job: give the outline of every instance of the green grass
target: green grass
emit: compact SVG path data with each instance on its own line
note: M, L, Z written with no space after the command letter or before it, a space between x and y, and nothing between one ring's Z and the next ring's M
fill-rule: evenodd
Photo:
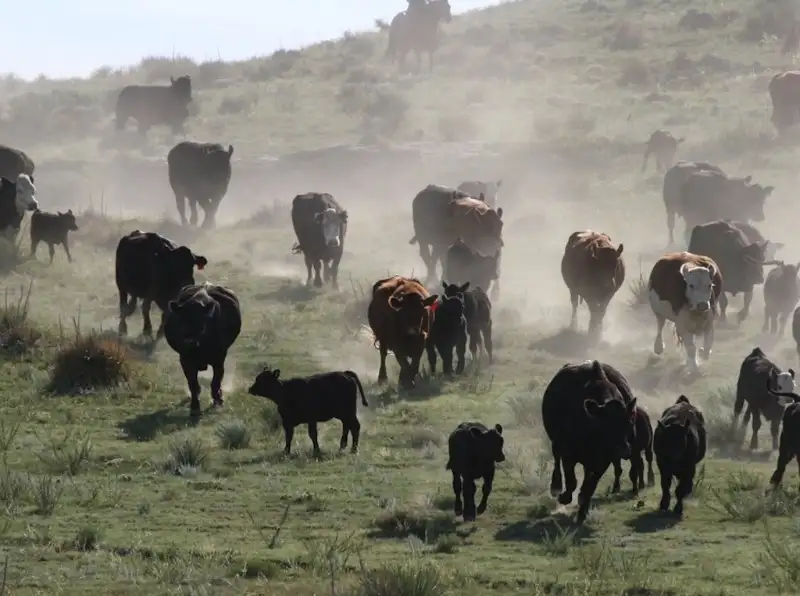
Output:
M788 245L778 257L797 261L795 169L800 153L792 141L774 141L766 86L771 70L792 66L775 38L749 42L778 3L702 2L690 6L719 16L731 9L741 14L707 32L687 32L677 26L688 5L621 0L512 2L453 19L431 75L397 75L383 60L386 34L359 35L243 63L192 64L151 58L124 74L101 70L89 81L0 82L4 137L34 156L41 204L93 205L73 237L73 265L59 252L52 266L28 259L27 238L0 246L0 396L0 545L7 562L0 594L242 594L379 596L511 594L709 596L796 594L800 588L800 534L796 470L787 471L784 491L764 495L775 454L747 454L746 438L728 428L740 360L758 344L784 367L796 361L791 339L771 340L760 336L762 296L757 290L750 320L718 329L714 354L695 381L681 374L681 356L669 341L663 358L651 356L655 322L641 300L640 284L667 241L657 173L639 174L643 144L658 126L687 138L677 156L707 160L775 186L762 232ZM421 262L410 239L410 198L429 181L451 184L474 177L505 180L499 202L506 210L501 300L494 306L496 363L452 380L427 377L413 395L397 396L392 359L389 387L377 387L378 353L364 336L366 289L387 272L420 274ZM711 449L682 522L655 515L660 489L647 489L635 500L609 494L611 473L604 478L585 528L572 526L573 506L562 510L547 493L551 462L540 419L541 394L558 366L591 357L613 363L627 375L653 420L683 392L706 412ZM174 354L162 341L154 351L138 339L141 317L129 318L130 341L117 345L113 251L119 236L137 228L159 231L207 256L210 265L196 277L223 283L240 295L244 328L228 359L224 407L190 425L185 382ZM128 82L160 80L185 71L194 77L199 112L188 124L189 137L234 143L234 178L216 231L183 230L158 215L172 211L162 156L174 141L165 130L154 130L146 142L111 132L108 92ZM359 454L338 454L339 422L320 424L321 461L314 458L304 428L297 429L292 457L283 457L283 431L274 405L245 391L266 363L287 377L331 369L355 369L363 379L370 407L361 408L362 434ZM603 230L625 245L629 285L616 296L606 321L605 343L592 352L563 327L569 320L569 301L558 268L566 237L583 226ZM332 191L351 213L340 291L305 289L302 258L293 255L287 202L310 188ZM504 424L507 452L485 515L466 525L453 516L445 437L465 419ZM332 150L316 161L292 151L361 143L372 151ZM284 155L275 165L259 159L266 155ZM209 403L208 379L204 379L203 406ZM760 444L771 444L764 425Z

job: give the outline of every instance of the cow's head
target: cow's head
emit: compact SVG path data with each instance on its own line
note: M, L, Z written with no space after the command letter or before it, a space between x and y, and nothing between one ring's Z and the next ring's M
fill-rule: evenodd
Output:
M760 184L752 182L752 176L749 175L743 178L730 178L730 183L734 185L737 202L737 210L741 212L742 219L747 219L760 222L765 220L764 210L765 202L767 198L774 190L774 186L764 186Z
M280 406L283 400L283 385L280 379L280 369L271 370L269 367L265 367L256 377L248 391L251 395L263 397L268 399Z
M480 446L476 451L482 459L498 463L505 461L505 456L503 451L504 443L504 439L502 435L503 429L500 424L496 424L493 429L482 430L475 427L470 428L470 435L478 442Z
M467 282L461 285L453 284L449 284L442 280L444 291L444 297L463 296L470 286L470 282Z
M656 432L661 435L659 442L664 446L663 452L668 460L676 463L683 460L688 447L689 428L691 424L691 414L679 416L680 415L670 415L668 409L665 416L660 419L657 424ZM676 402L676 404L685 403L689 403L685 395L681 395Z
M716 270L714 266L704 267L696 265L692 263L686 262L680 267L680 274L685 284L685 295L689 308L694 311L705 312L710 309L713 292L713 281L716 274Z
M63 213L59 211L57 213L62 229L72 231L76 231L79 229L76 220L75 216L70 208L67 212Z
M211 162L215 165L225 167L229 167L234 148L230 144L227 151L212 147L206 148L205 151L206 156L211 159Z
M389 297L388 302L389 307L396 313L399 318L399 328L406 334L410 336L415 336L424 332L424 327L428 316L427 309L435 303L439 296L434 294L425 298L420 294L416 292L409 292L407 293L396 293Z
M21 214L27 211L35 211L38 207L38 202L36 199L36 188L29 175L23 173L18 175L16 181L16 197L15 202L17 211Z
M195 255L187 246L180 246L180 247L168 249L159 255L162 265L161 271L165 277L165 282L168 282L171 287L179 289L189 285L194 284L194 266L201 270L209 263L203 255Z
M177 78L170 77L171 89L174 94L186 103L192 102L192 91L191 78L188 74Z
M469 282L459 286L442 281L444 292L435 306L435 316L436 324L455 330L464 322L465 309L464 298L464 292L469 285Z
M339 211L334 208L330 207L315 215L314 221L321 226L322 231L325 242L328 247L335 248L339 247L341 243L342 230L347 221L347 211Z
M770 375L771 386L776 393L785 394L794 393L795 389L794 369L789 369L784 372L779 372L773 368Z
M630 440L635 422L636 397L626 404L617 386L608 379L599 362L595 360L592 365L593 379L584 387L584 393L587 397L584 401L584 408L587 415L598 423L597 427L604 436L604 445L612 450L615 456L627 459L631 452Z
M743 268L747 281L756 284L764 283L763 267L765 263L767 243L769 242L765 240L749 244L741 248L741 253Z
M615 275L618 263L622 253L624 245L622 243L616 248L610 245L599 245L595 243L590 245L589 250L592 258L596 265L596 271L603 272L604 277L601 281L606 290L613 290L615 282Z
M180 301L172 299L168 304L168 311L171 322L173 340L187 348L197 348L213 325L219 314L220 306L205 290L201 289L193 295Z
M766 387L769 394L777 398L779 404L785 406L789 406L800 403L800 397L793 390L784 392L775 387L776 379L772 376L767 380ZM791 375L793 384L794 380L794 371L790 368L787 372ZM788 383L784 379L784 383Z

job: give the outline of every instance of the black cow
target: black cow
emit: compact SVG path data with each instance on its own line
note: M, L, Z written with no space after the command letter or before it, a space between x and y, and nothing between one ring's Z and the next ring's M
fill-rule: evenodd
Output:
M119 306L120 312L119 333L124 336L127 332L126 318L132 315L135 311L138 298L142 299L142 313L144 321L143 334L148 337L152 337L152 326L150 318L150 308L153 301L162 311L162 320L157 332L156 340L163 335L164 325L164 314L167 310L169 301L173 299L183 287L195 283L193 274L195 265L201 270L209 263L204 256L196 255L186 246L179 246L170 240L156 233L136 230L120 239L116 251L115 275L119 296Z
M480 288L487 292L491 291L493 300L497 300L499 293L499 272L502 249L494 256L483 256L472 250L460 237L447 250L443 263L443 278L448 279L451 283L459 285L469 282L474 289Z
M635 422L632 436L630 437L631 453L630 459L631 463L629 477L632 484L632 495L637 495L639 491L645 489L643 452L647 463L647 486L654 486L654 476L652 464L653 460L653 431L650 418L646 411L637 406L635 410ZM621 458L613 460L614 472L614 483L611 491L615 493L621 491L621 479L622 471Z
M778 435L781 418L783 414L783 405L770 393L764 389L767 381L781 393L792 393L795 387L793 370L783 371L769 359L760 348L756 347L742 362L737 384L732 424L735 429L738 423L738 418L746 402L747 406L741 426L746 427L752 415L752 436L749 449L758 449L758 432L761 426L761 415L770 422L773 450L778 449Z
M774 488L781 484L786 467L792 459L797 459L799 469L800 465L800 397L795 392L781 393L774 390L768 382L767 391L780 400L785 407L782 418L783 426L780 434L779 453L775 471L771 477L770 483Z
M721 318L725 321L728 302L727 294L736 295L740 292L744 294L744 304L736 319L741 322L747 318L752 301L754 285L764 283L763 266L772 263L765 260L765 252L769 241L751 243L746 234L730 221L719 220L695 226L692 232L688 252L709 257L719 266L719 270L724 280L723 291L720 295L719 302Z
M495 464L505 461L503 450L504 442L501 425L497 423L492 430L477 422L462 422L450 435L448 441L449 456L445 469L452 472L452 485L455 496L454 512L457 516L462 515L465 522L472 521L485 512L495 476ZM482 497L476 510L475 502L476 486L474 481L479 478L483 478Z
M793 311L792 322L792 335L796 345L796 350L798 354L798 358L800 358L800 307L798 307Z
M465 313L464 292L469 288L469 281L465 285L459 286L448 296L444 294L440 295L438 301L432 305L433 319L430 332L426 342L426 348L431 375L435 373L437 350L442 360L442 367L444 375L451 375L453 371L453 349L457 356L456 373L463 373L465 366L465 356L467 340L467 324ZM443 280L442 285L446 291L449 286Z
M697 225L721 219L728 219L746 221L763 221L765 200L774 191L774 186L764 186L752 182L752 177L734 178L718 172L705 170L691 173L682 186L678 213L685 219L687 232Z
M712 171L724 176L724 173L718 166L705 162L679 161L669 168L665 174L663 183L662 198L666 212L666 221L668 229L668 246L674 245L674 231L676 215L683 217L682 198L682 189L684 184L693 173L703 171ZM692 229L687 223L685 230L685 236L689 235Z
M338 290L338 271L344 248L344 241L347 229L348 214L330 194L311 192L295 196L292 203L291 218L298 242L292 248L293 253L303 253L307 270L307 286L311 285L313 266L314 272L314 287L320 287L324 284L320 275L320 270L322 266L324 282L331 281L333 288Z
M676 502L673 512L678 515L683 515L683 499L691 493L697 465L704 459L706 450L706 434L704 417L699 409L691 404L686 396L681 395L673 406L668 407L663 413L654 432L654 451L661 478L662 497L660 503L660 510L668 511L670 503L670 491L673 478L677 479L675 494Z
M357 405L359 392L363 406L368 406L360 379L356 373L349 370L314 374L310 376L280 380L280 369L272 370L266 366L257 376L249 390L250 394L267 398L275 403L280 414L285 434L285 455L290 454L295 427L306 423L315 456L320 454L317 425L335 418L342 422L342 435L340 443L340 451L347 447L348 432L352 438L351 453L357 453L361 426L357 414Z
M202 227L206 228L214 225L217 211L222 200L227 192L231 176L231 159L234 147L230 144L226 150L220 143L201 143L185 141L177 144L170 150L167 157L169 182L175 196L176 205L183 225L187 224L185 213L185 202L188 198L190 213L190 225L197 225L197 203L201 206L205 214Z
M769 272L764 283L764 290L765 314L762 332L783 335L788 318L793 311L800 297L800 289L797 278L800 271L800 264L784 264L779 262L777 267Z
M33 176L35 165L32 159L22 150L0 144L0 177L12 180L16 180L19 174L27 174L33 182Z
M183 287L175 298L169 302L164 324L164 335L168 344L179 356L181 366L187 381L191 396L190 410L192 415L198 415L200 411L199 397L201 389L198 379L198 373L212 367L211 393L214 406L221 406L223 402L221 385L224 375L224 365L228 351L237 338L241 330L241 312L238 298L229 288L207 282Z
M473 362L477 361L483 346L488 356L491 365L493 357L491 302L485 291L480 288L468 288L465 292L460 289L470 285L467 281L465 286L459 286L455 284L449 284L445 286L444 296L448 297L462 294L464 303L464 313L469 341L469 346Z
M25 211L35 211L39 207L35 196L36 190L31 178L26 174L19 174L14 181L0 176L0 232L9 239L14 240L20 230Z
M170 86L148 85L130 85L123 88L120 92L117 100L115 112L115 126L118 131L123 130L129 118L137 120L139 132L145 134L150 127L163 124L171 126L174 134L182 134L184 130L184 124L190 115L188 107L192 100L192 88L190 76L181 76L176 79L170 76Z
M59 212L55 214L43 212L37 209L31 216L31 256L35 259L38 244L43 241L48 244L51 264L55 253L55 245L62 245L70 263L72 261L68 240L68 232L79 230L73 213L71 209L65 213Z
M562 465L566 483L557 501L564 505L571 503L577 484L574 467L579 463L584 467L584 479L579 493L577 523L582 523L588 514L592 497L602 476L616 458L629 459L631 452L630 438L634 432L636 400L625 377L613 367L595 360L576 364L565 364L555 375L544 392L542 404L543 423L551 444L554 466L550 490L554 495L562 490Z

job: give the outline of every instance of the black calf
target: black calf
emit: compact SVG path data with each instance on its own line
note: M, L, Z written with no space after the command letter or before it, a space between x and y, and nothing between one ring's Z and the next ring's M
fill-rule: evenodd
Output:
M780 434L779 453L775 471L770 479L770 483L774 488L781 484L786 468L792 459L796 459L800 471L800 396L793 392L789 393L778 392L772 389L768 380L767 391L778 399L782 405L786 405L782 418L782 429Z
M62 245L69 261L72 262L68 240L68 232L78 230L75 216L70 209L67 213L58 212L54 214L36 210L31 217L31 255L35 259L38 244L43 241L48 245L51 264L55 253L55 245Z
M495 463L503 462L505 458L503 451L504 440L502 436L502 426L498 424L491 430L479 422L463 422L448 436L449 458L445 469L452 471L452 485L455 496L455 515L463 515L464 521L474 521L477 515L483 514L487 507L488 498L491 492L495 471ZM483 478L482 497L476 510L475 502L476 486L474 481L479 478Z
M632 492L634 496L641 490L645 489L643 451L647 462L647 486L654 486L653 457L653 430L649 416L641 407L636 407L633 432L630 438L631 452L629 477L632 484ZM613 460L614 472L614 483L611 491L615 493L621 491L621 477L622 473L621 458Z
M462 286L458 287L458 291L449 296L442 295L439 302L430 309L434 314L430 333L426 343L426 347L431 375L435 372L437 350L442 360L442 368L445 375L450 375L453 371L453 350L455 349L457 360L456 371L459 375L464 371L467 336L467 324L465 316L464 291L469 287L469 281ZM442 281L445 291L449 286Z
M469 347L473 362L477 361L482 346L489 356L489 363L493 362L492 325L491 311L492 307L490 299L484 290L479 287L470 289L465 292L460 291L463 286L465 288L470 285L468 281L464 286L449 284L445 285L445 296L463 295L467 331L469 338Z

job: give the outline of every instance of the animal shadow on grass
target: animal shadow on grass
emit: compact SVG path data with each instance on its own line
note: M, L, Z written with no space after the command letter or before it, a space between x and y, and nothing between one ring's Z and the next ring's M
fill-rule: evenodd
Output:
M314 299L322 290L302 284L298 284L289 280L282 279L280 285L276 288L267 292L260 293L255 296L255 299L261 301L270 301L293 304L308 302Z
M678 524L681 518L670 511L670 512L655 511L651 510L642 513L631 519L624 521L625 525L637 533L651 533L671 528Z
M153 440L160 434L175 432L197 424L197 420L189 416L188 410L185 403L181 401L181 409L163 408L153 412L137 415L118 424L118 428L123 431L123 439L129 441L144 442Z
M529 346L529 350L537 350L547 352L555 356L576 357L585 357L591 348L601 347L603 343L592 339L585 333L567 327L560 330L554 334L543 337L532 342Z
M631 385L644 392L651 392L659 390L676 390L683 386L689 386L702 377L702 372L690 372L682 362L671 361L656 355L650 354L644 365L636 370L626 371L626 376Z
M522 541L540 544L544 543L556 536L568 532L573 533L574 540L583 540L589 538L595 533L594 529L586 525L575 525L572 515L560 512L543 519L533 520L523 520L507 525L499 530L495 535L495 539L499 541Z

